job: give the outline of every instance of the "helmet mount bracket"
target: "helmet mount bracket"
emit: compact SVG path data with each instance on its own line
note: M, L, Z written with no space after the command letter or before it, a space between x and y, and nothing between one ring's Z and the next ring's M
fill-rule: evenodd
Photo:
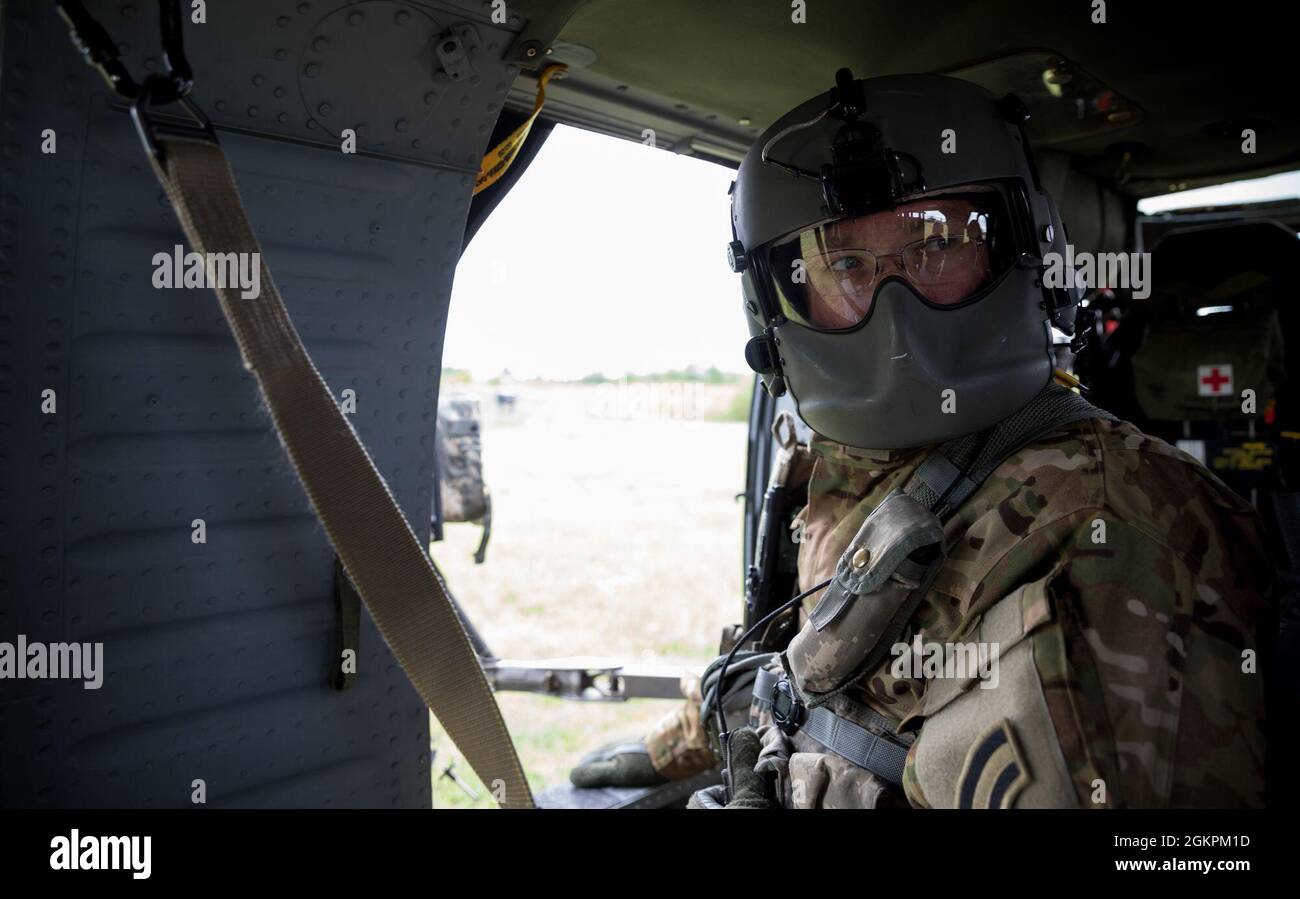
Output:
M860 117L867 111L862 82L854 80L849 68L840 68L836 74L836 86L830 90L831 104L811 121L794 126L779 133L763 148L762 159L764 163L778 167L795 175L817 181L821 184L826 213L834 217L854 217L876 209L893 208L901 197L925 191L925 181L918 160L909 154L896 151L886 146L880 128ZM769 157L770 149L784 137L814 125L828 117L844 122L831 140L831 160L815 172Z

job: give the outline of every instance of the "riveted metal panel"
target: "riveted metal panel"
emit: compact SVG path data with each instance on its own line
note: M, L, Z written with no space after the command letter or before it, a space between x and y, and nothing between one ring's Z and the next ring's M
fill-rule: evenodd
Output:
M333 554L283 453L210 290L154 288L154 255L184 242L128 117L73 49L52 3L24 0L5 4L0 89L0 444L0 641L103 643L103 686L89 691L77 680L0 679L0 806L189 806L196 778L205 781L208 806L428 806L428 715L367 616L363 616L357 686L339 694L327 686L334 655ZM516 68L500 61L519 25L492 26L484 8L369 0L359 3L225 1L207 4L207 23L185 25L186 47L198 81L194 96L217 125L269 266L309 350L334 394L355 390L354 423L418 534L428 538L437 393L447 302L479 160ZM148 2L88 3L122 45L133 72L159 69L156 8ZM440 73L429 41L448 33L463 39L472 69L454 81ZM341 128L355 128L358 154L340 152ZM57 153L41 152L45 129L55 133ZM194 543L195 519L203 519L207 542ZM45 390L54 390L55 412L42 411Z

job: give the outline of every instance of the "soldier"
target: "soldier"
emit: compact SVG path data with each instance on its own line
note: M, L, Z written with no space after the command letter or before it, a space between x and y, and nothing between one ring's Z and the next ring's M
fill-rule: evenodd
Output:
M789 391L814 435L798 562L797 633L787 644L755 647L779 652L754 681L753 727L733 729L724 743L730 784L695 794L692 807L1258 807L1264 796L1263 682L1256 666L1257 630L1265 620L1273 573L1255 511L1192 458L1098 409L1055 382L1051 328L1072 333L1080 291L1043 282L1044 256L1065 251L1065 234L1055 204L1040 186L1023 129L1024 106L963 81L937 76L894 76L856 81L842 69L834 89L792 110L756 140L733 185L733 267L741 273L751 334L745 355L773 394ZM698 765L698 730L679 728L675 756Z

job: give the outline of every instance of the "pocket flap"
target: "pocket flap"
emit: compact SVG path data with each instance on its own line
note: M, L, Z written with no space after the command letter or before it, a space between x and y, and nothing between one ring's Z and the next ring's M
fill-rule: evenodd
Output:
M835 620L856 597L877 591L892 576L913 586L923 577L933 558L942 552L943 530L938 518L910 495L899 491L889 495L868 517L838 561L835 575L825 594L809 616L815 630L820 631ZM938 551L923 562L908 560L911 555L927 547L939 547Z

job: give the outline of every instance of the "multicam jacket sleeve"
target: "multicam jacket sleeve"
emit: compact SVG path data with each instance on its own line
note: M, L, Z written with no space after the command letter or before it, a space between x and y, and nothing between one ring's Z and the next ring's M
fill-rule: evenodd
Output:
M1247 517L1231 507L1200 504L1183 495L1169 510L1170 529L1152 534L1131 511L1109 508L1082 510L1058 521L1041 536L1059 547L1060 561L1047 585L1055 623L1035 635L1035 658L1055 730L1082 805L1120 807L1206 807L1259 806L1264 800L1263 681L1255 656L1255 632L1268 582L1268 562L1258 551ZM1150 478L1135 496L1147 496L1155 484Z
M699 677L687 676L682 679L682 691L686 700L658 721L645 738L652 766L660 775L669 780L684 779L714 766L715 759L700 713L702 702Z

